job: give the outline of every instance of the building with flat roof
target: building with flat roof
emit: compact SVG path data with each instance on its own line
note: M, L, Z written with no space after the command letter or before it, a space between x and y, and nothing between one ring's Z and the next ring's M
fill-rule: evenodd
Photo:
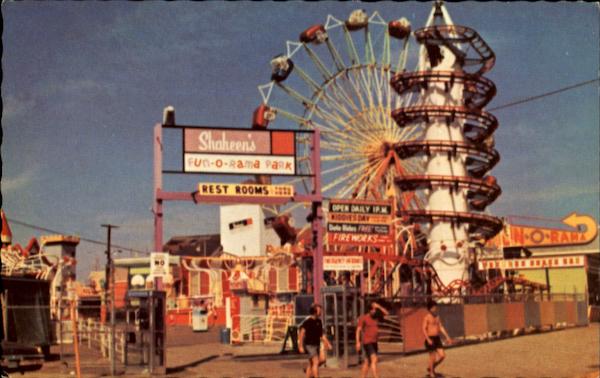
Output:
M499 270L505 275L520 276L528 280L550 286L550 292L557 294L571 294L588 295L591 303L597 305L600 301L600 243L598 235L599 228L595 220L591 216L572 213L562 220L563 225L556 227L545 227L517 224L508 224L502 233L489 242L497 252L485 254L480 258L479 265L480 270Z

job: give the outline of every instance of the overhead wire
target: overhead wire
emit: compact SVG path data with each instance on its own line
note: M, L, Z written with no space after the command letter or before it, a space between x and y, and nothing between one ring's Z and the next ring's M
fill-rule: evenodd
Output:
M514 106L533 101L560 93L568 91L574 89L600 81L600 77L590 80L589 80L575 84L555 90L537 95L528 97L512 102L495 107L486 110L490 111L494 111Z
M40 231L49 232L55 234L65 235L66 233L59 231L40 226L25 222L12 218L6 218L11 223L26 227ZM130 247L113 244L111 242L111 248L119 249L127 251L149 255L149 252L145 251L138 250ZM80 240L89 243L99 245L106 246L106 241L100 241L84 237L78 236Z

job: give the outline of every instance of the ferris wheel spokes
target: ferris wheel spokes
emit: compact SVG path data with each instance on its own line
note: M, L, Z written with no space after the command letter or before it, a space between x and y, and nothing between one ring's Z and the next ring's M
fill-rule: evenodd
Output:
M345 22L329 15L324 25L315 23L300 34L300 42L286 41L286 55L272 59L273 73L271 83L259 87L265 107L282 120L306 129L317 129L321 130L322 192L326 197L384 198L394 194L399 202L417 210L424 205L417 193L401 193L394 185L394 178L400 175L423 173L423 163L418 158L399 160L394 146L399 142L422 138L423 126L399 128L391 116L392 110L412 101L413 91L398 95L389 84L396 71L404 71L408 57L410 25L401 19L386 23L377 11L368 16L363 10L352 13ZM296 139L298 152L297 169L304 174L311 174L312 170L308 157L312 154L311 138ZM292 185L299 190L309 191L311 178L297 177L288 179L278 178L278 182ZM297 210L300 206L291 205L272 209L280 213Z

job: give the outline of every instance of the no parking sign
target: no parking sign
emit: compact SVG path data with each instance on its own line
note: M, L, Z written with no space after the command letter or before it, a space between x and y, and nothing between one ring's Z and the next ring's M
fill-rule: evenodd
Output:
M162 277L166 276L169 272L169 254L162 252L151 252L151 258L150 275L157 277Z

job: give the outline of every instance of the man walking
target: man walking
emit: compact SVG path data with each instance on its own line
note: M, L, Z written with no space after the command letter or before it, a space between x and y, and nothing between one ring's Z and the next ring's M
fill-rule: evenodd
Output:
M331 351L332 347L328 340L323 333L323 326L320 318L321 312L321 306L315 303L311 307L309 311L310 316L303 321L300 327L299 344L299 349L300 353L308 353L308 365L305 370L307 378L318 378L318 370L320 363L325 363L325 355L320 353L320 342L322 340L325 347Z
M422 329L424 335L426 339L425 342L425 346L429 353L429 360L427 370L430 377L436 377L435 369L445 358L445 354L440 336L440 332L444 335L448 343L452 343L452 339L448 335L440 320L436 303L430 300L427 305L428 313L423 320Z
M356 333L356 349L359 353L361 349L361 344L366 357L361 369L361 377L364 378L367 376L370 364L374 378L378 378L377 366L378 358L377 354L378 352L378 325L379 319L389 314L387 310L375 302L372 302L368 313L359 318Z

